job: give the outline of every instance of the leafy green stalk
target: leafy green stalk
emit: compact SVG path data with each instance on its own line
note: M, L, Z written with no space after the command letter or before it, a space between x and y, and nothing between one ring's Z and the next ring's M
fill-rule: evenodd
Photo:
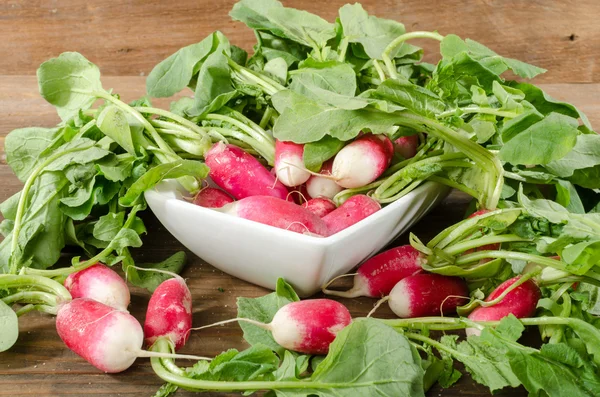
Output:
M396 70L396 67L391 58L391 54L395 52L399 46L401 46L405 41L417 38L428 38L437 40L442 41L444 37L436 32L416 31L414 32L406 33L398 37L390 43L388 45L385 49L382 54L382 58L384 62L389 75L394 79L398 79L398 74Z
M30 191L34 183L40 174L45 171L47 167L55 161L63 157L75 152L86 150L94 146L94 142L90 142L89 144L81 146L76 146L66 150L53 154L35 168L28 177L22 190L19 200L13 228L10 255L10 274L17 274L19 263L17 263L15 255L18 247L19 240L19 236L26 206Z

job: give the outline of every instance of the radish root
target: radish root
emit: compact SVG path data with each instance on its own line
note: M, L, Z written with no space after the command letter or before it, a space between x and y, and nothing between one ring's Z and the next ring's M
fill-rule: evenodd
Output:
M386 296L378 301L373 308L367 315L366 317L368 318L372 316L374 313L382 304L390 299L389 296Z
M355 276L359 273L353 273L349 274L343 274L336 277L331 280L321 287L322 292L329 295L347 298L353 298L361 296L362 292L358 286L353 286L350 290L344 291L339 291L327 289L332 283L339 279L350 276Z

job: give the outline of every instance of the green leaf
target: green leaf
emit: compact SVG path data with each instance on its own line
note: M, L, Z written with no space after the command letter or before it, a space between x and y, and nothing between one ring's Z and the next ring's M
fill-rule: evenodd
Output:
M61 171L72 165L77 164L81 165L91 163L111 155L111 152L98 146L95 141L85 138L80 138L65 144L54 150L51 154L55 155L60 152L64 152L64 155L59 157L44 168L44 172L53 171Z
M547 164L555 160L561 159L575 146L578 133L576 120L567 116L556 113L552 113L541 121L529 127L504 144L500 151L499 155L501 159L515 165L522 164Z
M194 108L188 110L187 113L191 116L197 116L212 112L222 107L230 100L237 96L237 92L233 85L230 69L225 55L221 52L214 52L207 57L200 68L197 79Z
M214 32L200 42L182 48L155 66L146 79L146 89L149 96L156 97L169 97L184 89L189 84L193 77L197 72L197 65L213 52L217 44L224 36L219 32Z
M332 158L343 148L344 142L330 136L326 136L318 141L304 144L303 159L306 168L314 172L319 172L323 163Z
M356 80L356 74L349 64L331 61L325 62L316 62L309 59L303 62L302 67L293 72L289 89L290 89L311 99L328 103L334 105L346 102L354 103L351 98L355 96L357 87ZM360 102L359 108L365 107L369 102Z
M152 292L163 282L168 279L173 278L169 274L139 270L129 266L124 260L123 265L123 271L125 272L127 280L132 284L138 287L145 288L151 292ZM186 253L183 251L179 251L163 261L156 263L146 263L138 264L135 266L147 269L157 269L179 274L182 272L185 267L186 261Z
M600 240L595 240L593 241L587 241L571 245L562 250L561 255L562 260L567 263L566 269L567 271L577 275L583 275L600 262Z
M96 125L104 134L112 139L131 155L136 156L136 147L134 144L128 120L124 111L115 106L107 106L102 110L97 119Z
M288 64L283 57L279 57L272 59L267 62L264 67L264 71L274 77L282 84L286 84L287 82L288 68Z
M292 287L282 279L278 279L276 291L270 294L257 298L248 298L240 297L237 299L238 313L238 317L247 318L266 323L271 322L276 312L282 307L289 303L300 300L299 299ZM240 325L244 333L244 338L250 345L262 344L267 346L276 352L280 356L282 357L285 349L278 345L272 337L270 332L248 323L241 322Z
M547 115L551 113L558 113L575 118L581 118L585 126L587 126L591 131L592 127L586 115L577 109L574 105L556 100L547 94L542 89L532 84L512 81L509 83L512 87L516 88L525 94L525 99L535 107L537 111L544 115Z
M226 382L238 382L249 381L263 378L265 375L270 374L276 370L280 360L268 346L257 344L241 352L231 349L219 355L212 360L208 369L201 373L197 373L193 375L193 379L199 379Z
M380 98L397 104L418 114L433 118L439 113L443 112L446 108L446 104L436 95L427 89L403 80L386 80L378 86L375 91L375 95Z
M19 331L18 324L18 319L16 313L6 304L0 300L0 330L2 330L0 333L0 352L6 351L15 344L18 338Z
M64 196L68 180L58 172L44 172L35 180L29 195L28 207L23 216L21 232L20 232L14 260L18 263L24 264L31 261L36 268L48 268L56 263L65 244L64 237L64 228L66 217L59 208L59 200ZM10 250L12 239L12 233L0 243L0 270L6 273L10 254Z
M44 151L54 143L59 134L60 130L56 128L51 129L36 127L29 127L13 130L7 135L4 144L4 148L8 165L20 180L24 182L37 164Z
M600 135L582 134L577 136L576 143L572 150L563 157L547 164L544 167L553 173L561 177L569 177L577 170L596 166L600 164Z
M208 175L208 167L202 162L190 160L179 160L173 162L161 164L149 170L133 183L126 192L119 200L120 205L128 207L134 205L140 196L147 190L152 188L165 179L173 179L185 176L191 176L196 178L203 179Z
M347 38L350 43L355 43L361 49L352 49L355 55L362 58L382 59L382 54L386 47L395 39L406 32L404 25L397 21L370 16L363 8L361 4L357 3L352 5L346 4L339 9L339 15L341 24L343 28L343 35ZM390 54L390 58L394 58L401 47L399 47L394 53ZM408 46L408 44L403 44L403 46Z
M179 388L178 386L171 383L165 383L160 387L154 395L153 397L167 397L171 396L175 394Z
M279 37L287 38L306 46L319 49L324 47L327 41L335 37L335 33L333 25L321 18L305 11L283 7L279 1L271 0L243 0L236 3L230 13L231 17L244 23L250 28L260 30L266 30Z
M398 116L392 113L387 113L370 108L351 110L343 109L316 102L304 96L289 90L285 90L277 93L272 97L273 103L280 115L275 124L273 130L275 138L285 141L292 141L296 143L305 143L317 141L328 135L343 141L353 139L363 130L367 129L374 133L383 133L389 131L395 124Z
M65 121L78 115L79 111L89 109L97 99L96 92L104 92L100 79L100 72L97 66L92 63L79 53L73 52L66 52L41 64L37 71L38 82L40 93L45 100L56 107L60 118Z
M115 238L119 231L123 227L125 220L125 213L124 211L116 213L109 213L105 215L100 217L93 227L93 235L96 239L109 242Z
M120 182L124 181L132 175L135 158L134 156L127 154L119 154L121 155L112 156L108 159L101 160L96 163L97 166L100 171L100 175L103 175L107 180L115 182Z
M369 397L374 395L385 396L424 396L423 385L423 377L424 373L419 355L408 339L390 327L374 319L357 319L338 333L334 342L330 345L329 354L317 367L309 380L338 386L334 387L315 390L315 394L322 396L352 397L361 396Z
M556 202L565 207L569 212L582 214L585 213L585 209L581 200L575 188L571 182L559 180L556 186L557 191Z

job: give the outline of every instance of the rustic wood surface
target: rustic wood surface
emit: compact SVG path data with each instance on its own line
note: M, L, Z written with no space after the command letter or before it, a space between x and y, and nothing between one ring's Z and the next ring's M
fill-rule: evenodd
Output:
M58 120L55 111L38 94L34 71L41 62L64 51L79 51L101 67L104 88L112 88L128 101L144 94L144 77L156 63L182 46L198 41L218 28L236 44L250 51L254 38L250 31L227 16L234 0L212 1L107 0L102 2L86 2L79 0L7 0L0 3L0 101L0 202L21 189L22 185L4 163L3 139L11 129L28 126L54 126ZM600 29L596 20L600 12L600 2L593 0L574 1L520 0L491 1L362 0L364 7L373 14L402 21L409 30L437 30L443 34L454 33L480 41L503 55L520 59L550 70L535 81L554 97L572 102L585 112L595 126L600 125L600 84L562 84L567 83L599 83ZM153 374L148 360L140 359L125 374L103 375L64 347L54 330L54 318L45 315L31 314L20 319L21 334L17 343L12 349L0 355L0 396L151 396L163 382ZM270 292L222 273L191 254L184 274L194 297L194 325L198 326L234 317L236 296L256 297ZM182 352L205 355L215 355L228 348L246 348L239 326L232 324L194 333ZM462 218L469 198L454 193L411 230L426 241L438 231ZM134 252L138 261L153 261L164 258L183 248L147 210L144 216L149 232L144 238L144 247ZM486 389L464 376L455 387L445 391L434 385L428 396L489 396ZM284 4L316 13L332 21L344 0L317 2L308 0L284 1ZM132 313L142 322L149 295L145 290L132 288ZM363 316L371 309L373 299L342 299L354 316ZM416 42L427 50L426 61L436 61L435 42ZM525 396L524 390L508 390L498 396ZM392 317L387 307L378 312L381 317ZM157 106L168 106L168 100L156 101ZM407 237L402 236L394 244L406 243ZM194 394L180 391L177 396L190 396ZM207 397L227 394L206 393Z
M65 347L55 333L53 316L30 314L20 319L21 334L18 343L7 352L0 354L0 396L85 396L89 395L108 396L151 396L163 382L153 374L148 359L140 359L125 373L114 375L101 374ZM234 317L236 312L235 300L237 296L253 297L265 295L268 291L220 272L189 252L188 265L184 273L194 298L194 325L199 326ZM59 120L53 108L38 96L35 76L0 76L0 108L3 112L0 122L0 140L12 129L25 126L54 126ZM239 326L233 324L193 333L183 352L212 356L230 348L246 348ZM464 195L453 193L411 230L426 241L439 231L462 218L468 201ZM183 248L159 223L147 210L144 217L148 228L148 235L144 237L144 247L135 251L136 259L143 262L160 260ZM588 113L593 124L600 125L600 84L575 85L571 84L542 85L552 96L572 102ZM131 77L107 77L103 80L105 87L113 87L127 102L144 94L144 78ZM473 382L468 376L464 376L452 389L442 390L435 385L428 396L484 396L489 394L485 388ZM21 189L22 185L12 173L7 165L0 164L0 202ZM132 288L131 312L142 322L149 295L146 291ZM354 316L365 316L374 303L370 298L342 299ZM523 391L508 390L498 395L505 396L525 395ZM385 304L379 312L380 317L392 317ZM403 244L408 241L405 234L394 243ZM168 106L168 101L157 101L158 106ZM207 392L206 396L220 396L225 394ZM177 396L190 396L193 394L180 391Z
M65 51L79 51L101 66L104 75L136 75L147 74L155 64L182 46L197 42L214 30L221 30L234 43L250 51L255 39L250 30L238 22L232 22L228 15L234 0L203 1L193 0L107 0L99 2L76 0L5 0L0 3L0 55L0 75L32 75L40 63ZM375 15L403 22L408 30L437 30L443 34L453 33L480 41L503 55L519 59L549 69L548 73L538 78L537 82L600 82L600 37L597 18L600 13L600 2L596 0L505 0L501 1L485 0L470 1L458 0L362 0L365 9ZM313 12L332 22L335 18L339 7L351 1L343 0L314 1L310 0L283 0L284 5ZM421 42L427 53L426 60L435 60L436 42Z

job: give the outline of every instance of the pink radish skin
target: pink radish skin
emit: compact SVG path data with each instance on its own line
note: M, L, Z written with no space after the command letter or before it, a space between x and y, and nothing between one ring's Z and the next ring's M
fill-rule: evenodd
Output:
M335 204L332 200L322 197L311 199L301 206L305 208L316 215L320 218L322 218L337 208Z
M327 354L330 346L338 332L351 323L352 319L348 309L340 303L329 299L315 299L293 302L288 304L278 310L269 326L276 342L285 348L307 354Z
M58 334L67 347L86 360L95 367L107 373L115 373L123 371L131 366L138 356L144 339L142 328L138 321L127 312L118 310L91 299L81 298L67 303L59 309L56 320L56 326Z
M396 284L390 293L388 303L391 309L398 317L405 318L411 318L427 316L435 316L455 312L457 307L467 303L469 292L465 281L458 277L454 277L425 273L408 276Z
M327 226L323 220L313 213L306 209L291 202L274 197L268 196L252 196L229 204L217 210L219 211L253 221L299 233L308 234L325 237L329 235Z
M541 296L541 291L534 281L530 279L526 281L511 291L499 302L492 306L484 307L482 306L478 307L469 314L468 319L475 321L498 321L512 313L517 318L529 317L535 314L537 304ZM497 298L508 288L517 281L521 277L515 277L500 284L484 301L488 302ZM481 330L469 328L466 331L467 335L479 335Z
M125 282L117 272L102 264L96 264L85 269L69 275L64 283L65 288L70 292L73 299L80 298L89 298L119 310L126 311L130 301L130 292Z
M381 209L380 204L376 201L365 195L356 195L351 197L335 210L331 212L322 218L326 225L331 235L343 230L364 219Z
M279 181L284 185L290 187L296 187L306 182L311 175L304 168L303 154L304 146L296 143L276 140L275 149L275 166L274 168Z
M394 149L395 153L405 159L413 158L416 154L419 143L419 139L417 135L412 135L410 136L405 136L397 138L394 142Z
M180 277L174 277L163 282L155 289L148 304L144 328L145 343L150 346L160 337L168 337L175 345L175 349L178 350L185 344L189 336L189 332L192 326L192 296L184 280Z
M324 163L319 173L326 177L322 177L315 175L311 176L306 183L306 191L311 198L316 198L323 197L331 199L338 193L344 189L331 178L332 172L333 160L330 160Z
M376 180L386 170L390 163L393 156L394 150L393 144L386 136L367 134L360 137L340 150L336 155L333 162L332 174L337 184L345 188L357 188L368 184Z
M236 199L241 199L252 196L271 196L286 200L288 193L288 189L280 182L276 180L275 176L256 159L239 147L229 144L218 142L205 154L205 163L210 169L209 175L215 184L216 184Z
M199 191L194 198L193 203L199 206L207 208L220 208L229 203L233 202L235 200L233 198L223 191L219 189L211 187L207 187Z
M271 322L267 324L246 318L236 318L197 328L202 329L234 322L246 322L271 332L274 340L280 345L286 349L308 354L316 354L320 355L327 354L329 350L329 346L333 341L337 333L351 323L352 319L348 309L341 303L328 299L315 299L292 302L284 306L277 311Z
M383 252L365 261L358 269L357 273L354 277L354 284L351 290L345 291L336 291L324 289L323 292L330 295L351 298L362 296L377 298L388 295L398 282L407 277L423 272L421 265L425 260L420 252L409 245L403 245Z

